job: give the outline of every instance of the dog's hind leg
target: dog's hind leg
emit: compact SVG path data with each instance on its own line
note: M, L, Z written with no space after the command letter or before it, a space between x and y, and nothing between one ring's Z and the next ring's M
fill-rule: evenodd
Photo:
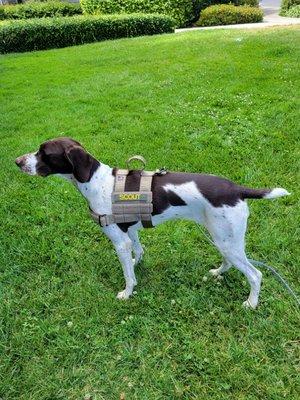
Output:
M247 225L248 211L247 205L245 202L241 202L234 206L230 207L226 206L218 208L212 207L207 210L206 217L206 226L210 233L216 246L226 261L227 265L224 267L226 268L231 265L235 266L240 271L246 276L251 288L249 297L243 304L244 306L254 308L257 306L261 283L262 276L261 272L251 265L246 256L245 251L245 234Z
M249 283L251 288L249 296L247 300L243 302L244 307L249 307L254 309L257 307L262 277L262 273L253 266L248 260L245 254L231 254L231 260L235 267L241 271L246 277Z
M131 296L134 287L137 283L134 271L134 263L132 257L132 242L130 238L127 233L123 232L116 224L113 224L102 228L103 231L112 242L114 246L123 269L124 276L126 284L125 289L117 294L117 298L122 299L127 299Z
M143 248L139 240L138 231L138 230L134 224L133 226L129 227L128 231L128 235L132 242L134 257L134 265L137 265L142 259L144 252Z

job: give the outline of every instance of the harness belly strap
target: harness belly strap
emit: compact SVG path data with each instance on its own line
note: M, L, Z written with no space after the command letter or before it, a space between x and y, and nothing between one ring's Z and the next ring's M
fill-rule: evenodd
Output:
M160 174L160 171L141 171L140 182L138 191L125 191L125 187L127 176L130 170L126 169L118 169L115 176L114 189L112 195L112 215L100 215L91 210L91 217L103 227L116 223L125 223L141 221L143 227L148 228L153 227L151 219L151 215L153 211L152 196L151 188L153 175ZM140 158L140 156L135 156L128 160L136 159L142 161L144 164L144 159Z

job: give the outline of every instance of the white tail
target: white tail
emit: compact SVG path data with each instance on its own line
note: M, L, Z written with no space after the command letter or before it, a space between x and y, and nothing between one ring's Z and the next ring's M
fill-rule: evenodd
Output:
M271 199L288 195L290 195L290 193L286 190L282 188L275 188L271 190L272 191L263 196L263 198L267 199Z

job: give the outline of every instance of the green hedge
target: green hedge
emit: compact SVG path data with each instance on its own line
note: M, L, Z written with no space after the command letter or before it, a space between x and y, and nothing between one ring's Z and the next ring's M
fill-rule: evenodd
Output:
M299 18L300 18L300 5L297 5L293 6L286 11L285 14L286 17Z
M81 14L83 13L79 4L73 4L57 1L50 1L48 2L40 2L28 3L16 5L10 5L0 6L0 20L11 19L24 19L35 18L48 17L67 16L71 16Z
M107 14L130 13L140 12L145 13L156 13L170 15L176 22L177 27L185 27L190 25L199 19L200 11L209 6L220 2L220 0L80 0L83 11L86 14ZM232 3L236 5L245 5L258 6L258 0L223 0L222 3Z
M259 0L195 0L200 11L212 5L226 4L230 4L238 6L241 5L246 5L254 7L258 7L259 3ZM200 12L199 12L198 17L199 19L199 16Z
M167 16L152 14L133 14L129 15L83 16L53 18L46 18L11 21L5 21L0 24L0 53L15 52L20 52L63 47L104 40L143 35L151 35L161 33L173 32L175 23L171 17Z
M300 0L282 0L281 4L281 8L280 15L284 16L288 15L286 14L289 9L295 6L299 6L300 4Z
M203 26L226 25L233 24L252 23L257 22L261 22L263 19L263 12L259 8L246 6L238 6L223 4L211 6L205 9L201 12L199 20L196 25Z
M103 14L134 13L138 12L147 13L156 13L170 15L176 22L178 26L187 26L194 18L194 0L81 0L81 5L84 13L91 14Z

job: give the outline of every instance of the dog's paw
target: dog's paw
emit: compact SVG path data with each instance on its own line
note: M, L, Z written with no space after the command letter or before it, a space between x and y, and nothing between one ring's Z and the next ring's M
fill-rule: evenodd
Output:
M217 277L216 278L221 280L222 278L223 280L223 276L220 274L219 269L218 267L217 269L213 269L209 270L209 272L213 277Z
M124 300L130 299L129 298L131 294L130 292L125 289L126 290L120 291L117 295L117 299Z
M243 307L249 309L254 309L252 310L256 309L256 305L253 305L249 300L248 298L247 300L243 302Z

